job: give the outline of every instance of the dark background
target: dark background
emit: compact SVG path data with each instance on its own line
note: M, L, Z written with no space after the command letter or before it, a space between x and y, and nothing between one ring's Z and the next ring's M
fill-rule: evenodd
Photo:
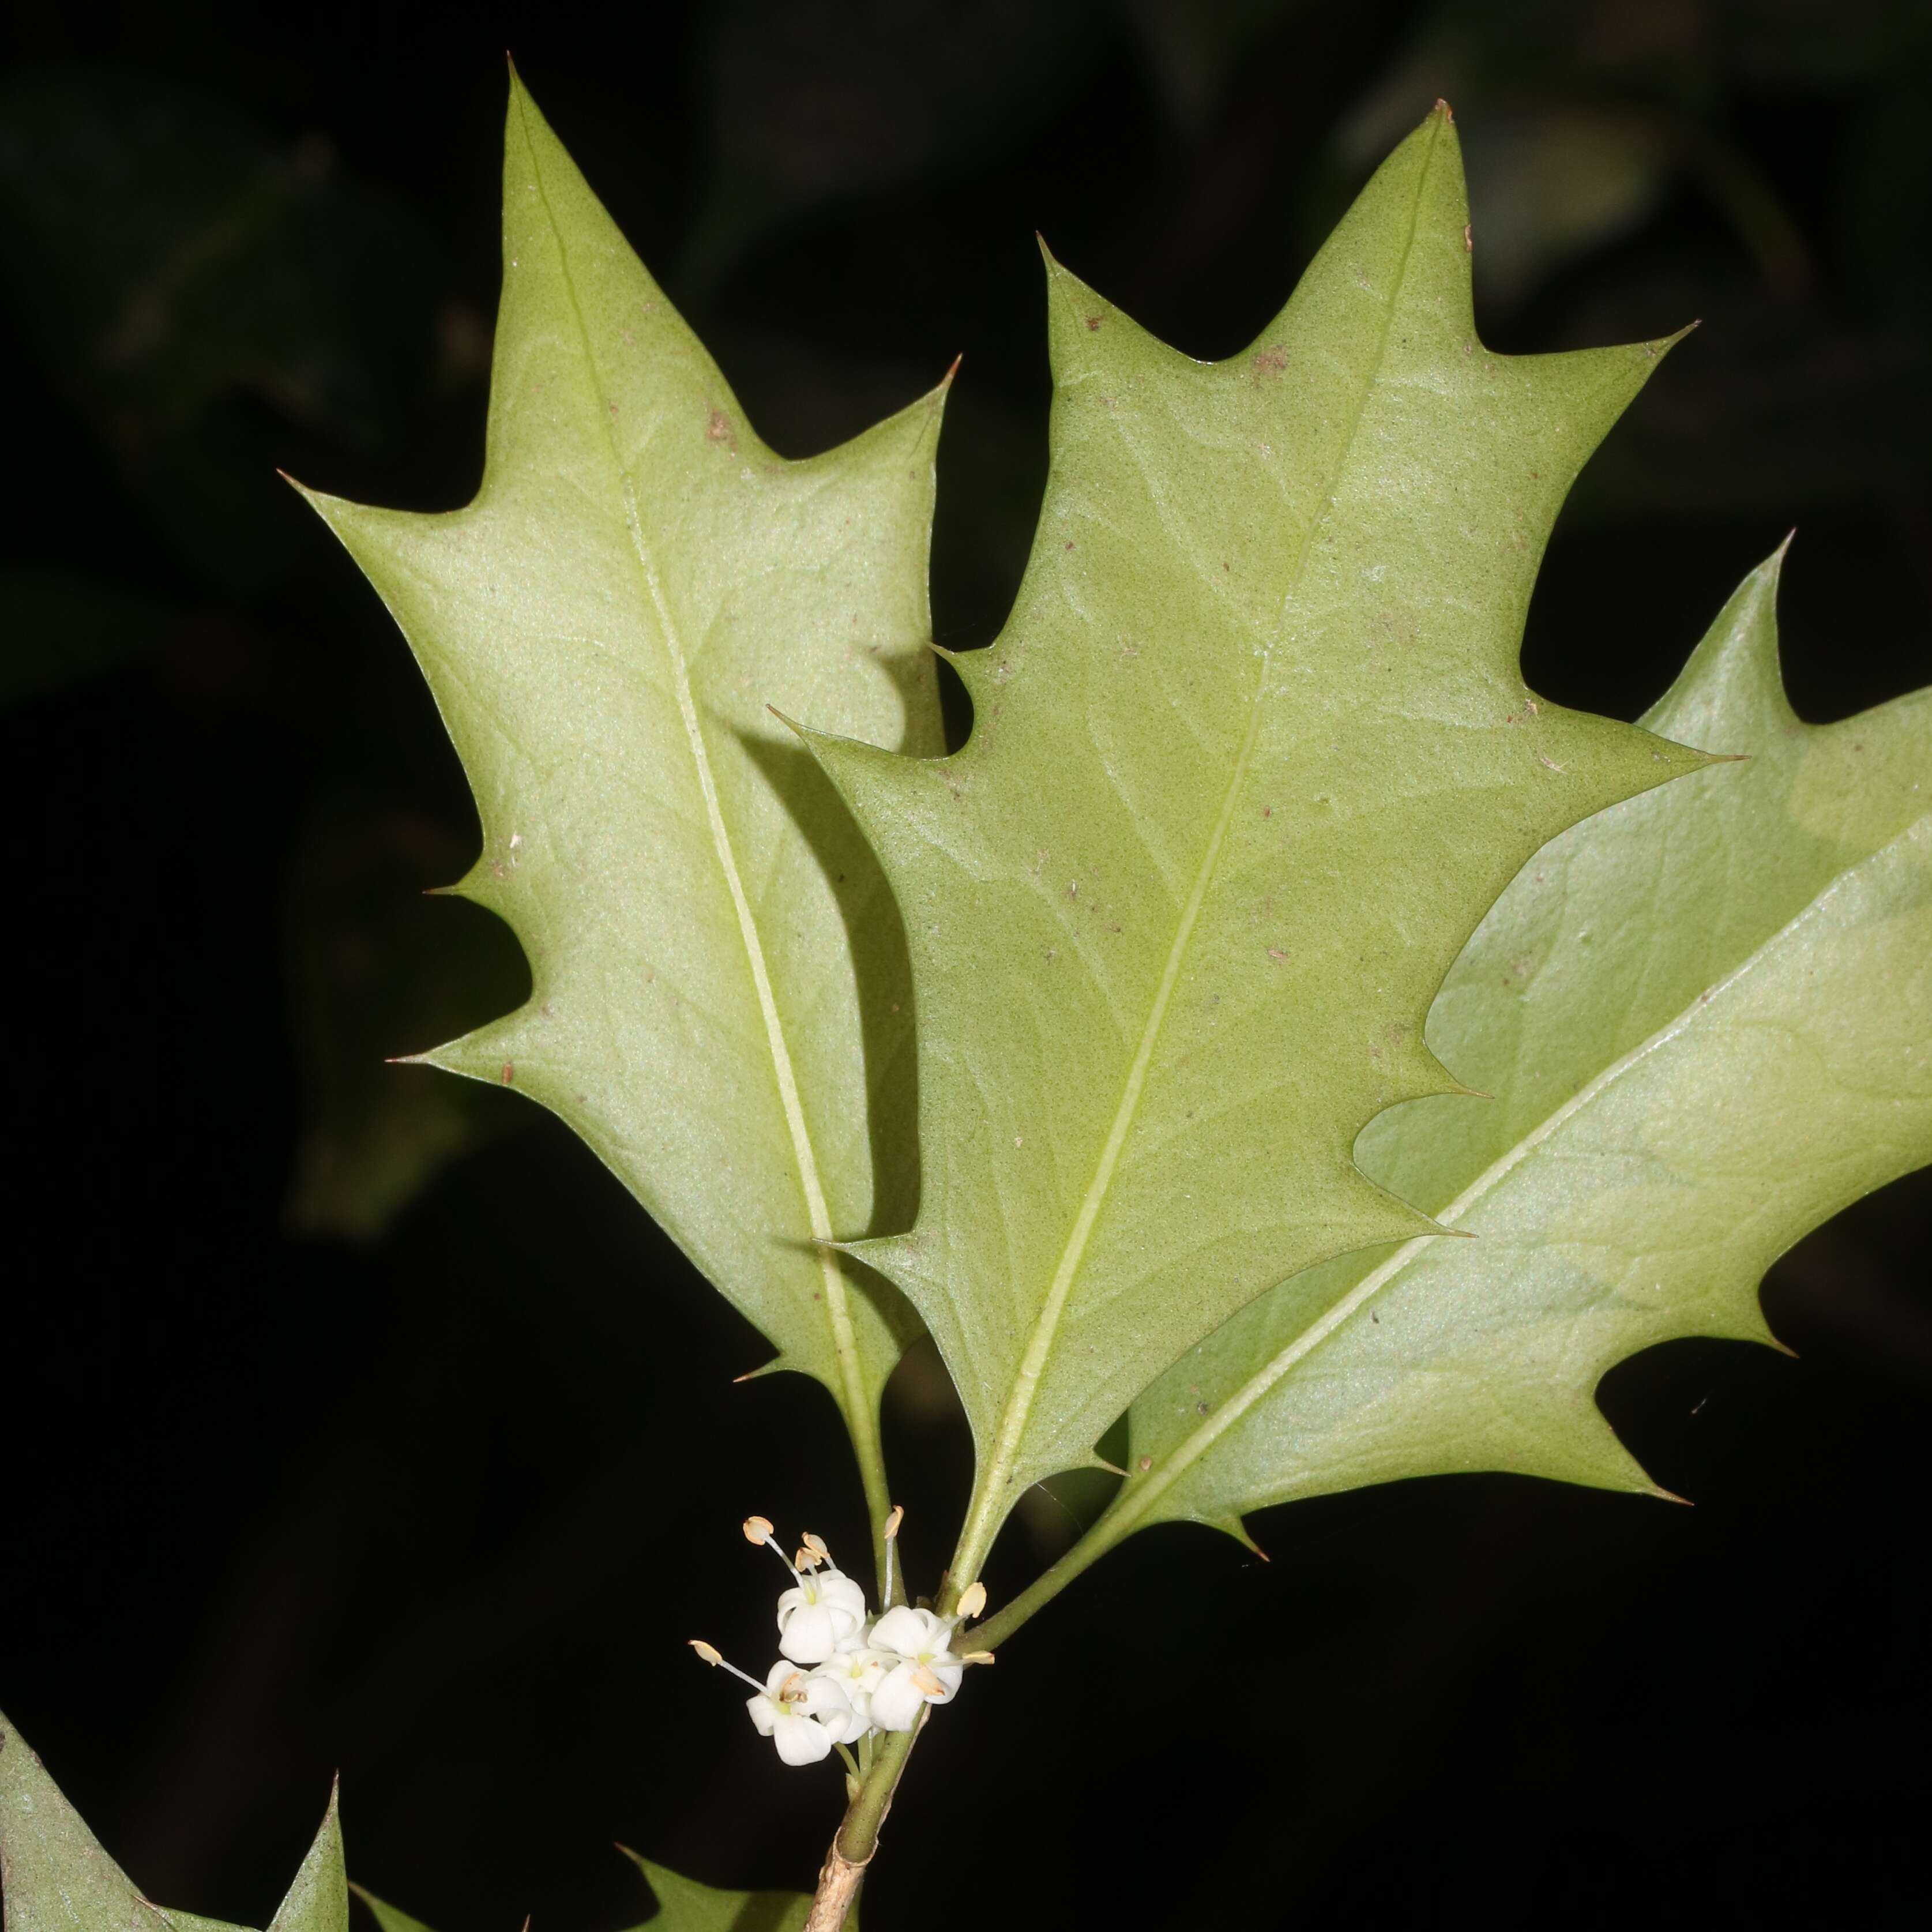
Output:
M645 1909L613 1837L713 1882L806 1882L839 1805L836 1776L783 1770L682 1639L763 1659L775 1574L736 1535L748 1508L857 1546L856 1488L830 1403L796 1378L730 1386L762 1348L584 1150L520 1099L382 1065L520 998L517 948L480 910L418 894L464 869L477 836L464 783L405 650L349 562L274 476L425 509L464 501L480 470L506 45L561 135L782 452L815 451L922 392L964 350L944 438L934 580L940 640L985 642L1016 585L1042 476L1046 388L1036 227L1071 267L1190 352L1228 354L1256 333L1374 160L1445 93L1469 152L1483 326L1504 350L1648 337L1702 316L1586 477L1552 546L1526 646L1538 689L1628 718L1656 696L1735 581L1798 524L1784 604L1790 683L1807 716L1832 718L1925 681L1932 653L1930 14L1876 0L1649 0L1566 5L751 0L594 20L563 8L16 4L0 92L0 337L6 368L0 649L9 1111L0 1426L0 1700L127 1868L170 1904L263 1924L341 1771L352 1874L445 1932L612 1932ZM1203 1532L1138 1538L1032 1625L928 1739L894 1811L865 1921L890 1928L1725 1923L1819 1908L1851 1924L1924 1922L1932 1191L1921 1178L1873 1198L1788 1257L1766 1294L1799 1361L1736 1346L1673 1344L1613 1372L1604 1405L1682 1509L1502 1478L1424 1482L1302 1505L1256 1521L1271 1566ZM914 1570L930 1586L965 1490L964 1441L930 1360L910 1363L887 1418ZM1069 1533L1039 1498L993 1564L997 1602Z

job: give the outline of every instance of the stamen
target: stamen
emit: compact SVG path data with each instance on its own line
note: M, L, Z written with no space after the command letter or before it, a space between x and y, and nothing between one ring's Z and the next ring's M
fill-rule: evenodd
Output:
M831 1554L826 1543L814 1533L807 1531L802 1533L802 1543L819 1561L830 1565L832 1562Z
M941 1680L924 1664L916 1665L911 1674L911 1682L923 1693L930 1696L944 1696L946 1687Z
M896 1593L895 1567L896 1538L904 1515L903 1506L894 1505L885 1520L883 1532L885 1550L883 1606L892 1607Z
M988 1651L976 1651L962 1654L959 1661L969 1665L992 1665L995 1660L994 1653Z
M818 1565L819 1558L809 1548L801 1546L793 1560L799 1571L814 1571Z
M962 1594L957 1605L957 1615L962 1621L970 1621L978 1618L984 1610L987 1602L987 1592L982 1581L975 1580Z
M763 1544L771 1548L794 1576L795 1581L802 1581L798 1567L788 1557L775 1538L773 1526L770 1520L756 1514L746 1518L742 1527L742 1532L747 1541L754 1545Z
M764 1683L728 1662L715 1647L703 1640L690 1640L688 1642L704 1662L713 1667L721 1667L752 1687L754 1690L762 1693L766 1689Z

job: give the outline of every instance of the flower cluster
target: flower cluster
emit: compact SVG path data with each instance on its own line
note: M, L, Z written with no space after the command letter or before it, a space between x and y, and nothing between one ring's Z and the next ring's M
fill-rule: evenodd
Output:
M985 1589L976 1582L961 1600L961 1616L945 1617L901 1603L870 1617L861 1584L838 1570L823 1540L808 1532L795 1557L787 1557L766 1519L754 1515L742 1526L747 1540L771 1546L793 1576L776 1605L779 1657L762 1682L726 1662L710 1644L694 1640L691 1646L708 1664L724 1667L754 1688L746 1706L759 1734L772 1738L782 1760L791 1766L817 1762L844 1748L883 1732L907 1732L916 1726L926 1706L949 1703L960 1688L966 1664L992 1661L989 1652L954 1653L950 1646L957 1624L984 1608ZM896 1509L887 1522L888 1586L900 1512Z

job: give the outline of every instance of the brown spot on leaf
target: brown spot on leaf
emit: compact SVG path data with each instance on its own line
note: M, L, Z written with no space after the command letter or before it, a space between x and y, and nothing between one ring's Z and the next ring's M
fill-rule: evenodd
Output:
M1254 367L1258 374L1267 376L1279 375L1286 368L1288 358L1286 348L1279 345L1271 345L1256 352L1252 358Z
M506 1060L502 1066L500 1077L501 1083L506 1086L513 1084L514 1076L514 1062Z

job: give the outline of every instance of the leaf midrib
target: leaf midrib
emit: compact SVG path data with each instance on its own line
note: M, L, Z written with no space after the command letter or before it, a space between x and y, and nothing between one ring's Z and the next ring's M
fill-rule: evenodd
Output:
M715 856L728 888L760 1012L770 1057L824 1288L824 1303L849 1425L860 1444L862 1468L869 1414L843 1273L829 1246L834 1232L760 934L740 872L703 734L680 634L643 530L634 484L611 425L610 408L597 374L596 357L572 272L568 250L544 184L542 167L520 100L520 117L537 192L558 254L562 281L581 345L586 375L598 406L596 412L620 482L627 532L639 574L650 598L673 679L674 693L704 808Z
M1274 648L1281 634L1279 616L1275 632L1263 650L1247 724L1229 783L1185 905L1111 1126L1015 1377L993 1451L980 1475L952 1571L962 1586L976 1576L1004 1513L999 1500L1012 1480L1041 1380L1091 1237L1134 1122L1152 1059L1204 900L1214 876L1259 734ZM1354 450L1362 419L1379 380L1420 224L1420 211L1442 122L1436 119L1418 172L1409 220L1371 364L1330 473L1291 564L1280 608L1284 614L1299 588L1310 550Z
M1932 814L1926 814L1837 874L1796 914L1769 935L1740 963L1646 1038L1600 1072L1502 1154L1436 1217L1444 1230L1450 1232L1532 1154L1576 1116L1649 1058L1692 1028L1701 1017L1716 1015L1726 994L1774 956L1854 876L1932 824ZM1106 1539L1108 1546L1128 1533L1155 1503L1291 1372L1411 1266L1440 1236L1422 1235L1406 1243L1279 1352L1133 1488L1123 1492L1115 1531Z

